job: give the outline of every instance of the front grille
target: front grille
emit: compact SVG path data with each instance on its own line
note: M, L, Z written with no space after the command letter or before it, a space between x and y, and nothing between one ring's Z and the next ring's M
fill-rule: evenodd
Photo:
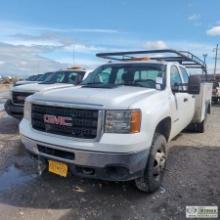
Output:
M65 136L88 139L93 139L97 137L98 117L98 110L91 110L71 108L61 107L48 106L32 104L32 127L37 130L49 133ZM68 118L67 124L61 124L59 118ZM45 117L51 117L55 120L49 121L45 121Z
M24 105L25 99L29 96L33 94L34 93L22 92L12 92L12 95L13 103L16 104Z

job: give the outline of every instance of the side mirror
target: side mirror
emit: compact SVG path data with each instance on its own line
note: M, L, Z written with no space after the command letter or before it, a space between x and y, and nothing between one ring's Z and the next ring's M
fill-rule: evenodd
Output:
M200 94L200 90L201 80L200 76L195 75L191 75L189 78L188 86L188 90L187 90L189 94L196 95L196 94Z
M176 83L171 87L173 88L171 88L173 93L178 93L183 92L183 86L177 83Z

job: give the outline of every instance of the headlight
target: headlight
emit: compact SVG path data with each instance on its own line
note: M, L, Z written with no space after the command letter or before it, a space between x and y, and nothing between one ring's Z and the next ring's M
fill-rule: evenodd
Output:
M105 132L108 133L136 133L140 132L141 120L141 114L140 110L108 110L106 111L105 124Z
M24 118L28 120L32 119L31 118L31 103L27 101L25 101L24 110Z

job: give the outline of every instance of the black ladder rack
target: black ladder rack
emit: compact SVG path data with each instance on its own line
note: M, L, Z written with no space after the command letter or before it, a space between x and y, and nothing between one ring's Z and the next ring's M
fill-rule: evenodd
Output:
M178 62L183 65L187 68L195 68L202 69L207 75L207 70L206 65L203 60L202 60L188 51L179 51L171 49L162 49L160 50L155 50L135 51L116 52L106 53L97 53L96 56L102 58L110 60L119 61L131 61L136 59L141 58L140 55L150 55L152 56L147 56L149 59L154 60L170 62ZM168 54L170 55L165 55Z

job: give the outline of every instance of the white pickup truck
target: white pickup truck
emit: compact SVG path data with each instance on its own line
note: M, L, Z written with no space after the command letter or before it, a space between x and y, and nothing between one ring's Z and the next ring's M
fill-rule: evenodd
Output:
M164 172L166 161L166 144L188 126L193 124L194 130L204 132L206 117L210 113L212 85L208 83L201 83L199 77L189 76L185 67L200 67L204 69L202 61L174 50L160 50L158 51L146 51L100 54L96 56L119 61L109 63L99 67L94 71L82 82L80 86L41 92L27 98L25 104L24 118L20 124L20 132L22 141L29 152L46 162L49 171L65 177L69 172L79 176L114 181L123 181L134 180L138 189L147 192L152 192L159 188ZM162 53L162 57L156 56L142 58L133 56L137 54L151 54ZM174 57L164 56L166 52L178 55ZM113 57L121 55L121 59Z
M74 68L69 68L71 69L56 71L58 72L49 72L44 74L44 80L41 82L22 85L12 87L11 91L10 92L10 98L6 101L5 105L5 109L8 114L15 118L20 119L23 117L23 111L25 99L29 96L37 92L67 87L71 87L77 85L84 79L88 76L89 72L84 69Z
M51 73L49 72L42 74L32 75L29 77L23 80L18 80L20 81L15 82L13 86L25 85L26 84L37 83L45 80L43 79L46 79L47 75Z

